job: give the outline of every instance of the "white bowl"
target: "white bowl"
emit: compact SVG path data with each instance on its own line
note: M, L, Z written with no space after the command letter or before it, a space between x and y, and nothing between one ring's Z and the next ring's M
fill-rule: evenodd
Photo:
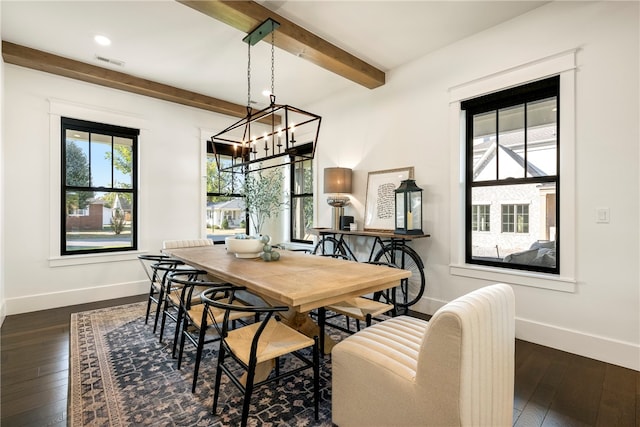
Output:
M234 253L236 257L241 258L255 258L259 257L264 245L264 243L257 239L237 239L231 236L226 238L225 239L225 243L226 249L230 252Z

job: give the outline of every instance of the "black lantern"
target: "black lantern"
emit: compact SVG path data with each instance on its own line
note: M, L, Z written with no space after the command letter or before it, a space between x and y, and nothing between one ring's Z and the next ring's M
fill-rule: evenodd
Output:
M422 189L416 186L414 179L408 179L401 182L399 187L395 191L395 214L396 222L395 233L400 234L414 234L418 235L423 234L422 227Z

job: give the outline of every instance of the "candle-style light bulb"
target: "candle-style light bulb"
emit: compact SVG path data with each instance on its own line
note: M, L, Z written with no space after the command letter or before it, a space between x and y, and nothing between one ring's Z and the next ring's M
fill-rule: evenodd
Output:
M264 136L264 149L266 153L268 150L268 136L266 132L265 131L263 138Z
M412 230L413 228L413 217L412 208L411 193L407 193L408 202L407 223L407 230Z
M278 129L278 134L277 132L278 138L278 144L277 144L279 148L282 144L281 143L282 129L280 126Z
M291 125L291 143L295 143L296 142L295 137L295 125L293 122Z

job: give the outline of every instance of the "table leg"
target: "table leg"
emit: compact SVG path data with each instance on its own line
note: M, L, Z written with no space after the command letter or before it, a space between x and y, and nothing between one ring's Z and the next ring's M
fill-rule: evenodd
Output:
M318 325L309 317L308 313L302 313L290 311L283 316L283 320L287 325L312 338L319 335L320 331ZM330 336L325 333L324 340L324 348L322 351L326 354L330 354L333 347L336 343Z

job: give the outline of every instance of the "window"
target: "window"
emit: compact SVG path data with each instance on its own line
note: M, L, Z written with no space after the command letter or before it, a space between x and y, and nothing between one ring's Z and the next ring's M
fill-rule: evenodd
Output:
M134 129L61 117L62 141L62 177L61 254L65 255L136 250L137 246L136 218L137 214L137 145L139 130Z
M247 216L244 197L240 194L244 180L244 175L241 168L231 169L224 171L219 171L210 143L206 143L208 147L207 158L207 194L206 221L207 237L215 242L221 242L228 236L240 233L248 233L247 224ZM231 165L232 157L221 155L220 160L220 168L225 169Z
M517 205L502 205L502 226L501 228L503 233L529 233L529 206L524 204Z
M559 232L559 205L557 196L559 185L559 80L557 76L461 102L461 107L465 114L466 132L466 207L465 211L466 241L465 257L467 263L546 272L558 274L557 239ZM498 222L491 226L491 218L496 218Z
M472 231L481 231L486 232L490 231L490 205L485 204L479 205L472 205Z
M290 185L291 190L290 195L291 199L290 204L290 238L292 242L299 242L310 243L313 237L306 231L313 225L313 175L312 160L307 160L299 161L300 159L296 162L291 164Z

